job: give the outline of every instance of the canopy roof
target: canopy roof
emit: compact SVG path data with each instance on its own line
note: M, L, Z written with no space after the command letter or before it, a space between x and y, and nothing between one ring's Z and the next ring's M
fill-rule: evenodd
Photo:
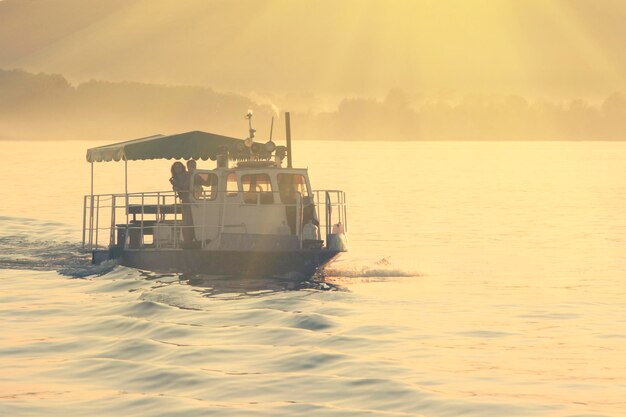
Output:
M194 131L166 136L157 135L88 149L86 157L88 162L98 162L128 160L167 159L215 159L219 147L226 146L232 151L243 146L243 140L200 131Z

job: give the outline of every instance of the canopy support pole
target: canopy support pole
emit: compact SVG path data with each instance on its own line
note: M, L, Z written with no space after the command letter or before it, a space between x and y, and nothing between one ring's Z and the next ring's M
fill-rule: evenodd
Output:
M125 192L126 220L126 228L128 228L129 215L128 204L129 203L128 198L128 163L127 159L124 159L125 165Z
M95 163L91 162L90 187L90 198L89 203L90 207L89 216L89 234L88 247L90 251L92 248L92 244L93 222L93 212L94 190L94 164ZM85 197L83 216L83 241L82 246L84 250L86 240L85 236L86 230L86 199Z
M95 163L91 162L91 180L90 193L92 198L93 198L94 186L94 164Z

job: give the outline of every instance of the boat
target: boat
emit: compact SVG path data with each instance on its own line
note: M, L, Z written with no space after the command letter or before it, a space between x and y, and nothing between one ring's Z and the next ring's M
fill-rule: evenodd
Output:
M277 146L271 139L264 143L255 142L255 132L251 122L252 114L248 112L249 134L245 140L201 131L195 131L169 135L157 135L88 149L86 159L91 165L91 193L84 196L82 248L91 253L94 264L113 259L124 266L161 273L176 273L247 277L270 276L294 276L309 278L347 251L347 217L345 192L338 190L316 190L312 188L307 169L292 167L290 116L286 113L286 146ZM128 192L128 162L153 159L216 161L214 169L192 169L188 175L188 189ZM115 194L94 194L94 163L123 160L125 176L124 192Z

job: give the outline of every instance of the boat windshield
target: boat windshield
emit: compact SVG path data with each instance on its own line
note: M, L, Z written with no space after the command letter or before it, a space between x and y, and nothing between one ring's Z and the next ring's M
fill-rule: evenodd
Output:
M244 203L257 203L259 197L262 204L269 204L273 203L273 197L271 180L268 174L260 173L262 174L249 174L241 176L241 182L244 194Z
M277 179L278 179L279 191L282 204L292 204L296 202L297 193L304 197L309 196L305 176L298 174L278 174Z

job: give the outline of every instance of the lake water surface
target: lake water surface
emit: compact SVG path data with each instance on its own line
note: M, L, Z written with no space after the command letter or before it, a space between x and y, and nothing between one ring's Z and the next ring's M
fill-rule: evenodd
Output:
M83 194L89 193L89 165L85 161L85 149L100 143L74 142L0 142L0 172L3 193L0 214L0 416L475 416L519 416L618 417L626 414L626 143L489 142L403 143L295 142L294 165L309 167L314 188L338 188L347 191L350 251L328 269L326 282L294 287L292 283L262 279L232 281L201 276L158 275L108 264L92 268L80 251ZM169 161L129 162L130 191L168 190ZM95 164L95 192L123 192L123 164ZM213 167L209 160L198 167Z

